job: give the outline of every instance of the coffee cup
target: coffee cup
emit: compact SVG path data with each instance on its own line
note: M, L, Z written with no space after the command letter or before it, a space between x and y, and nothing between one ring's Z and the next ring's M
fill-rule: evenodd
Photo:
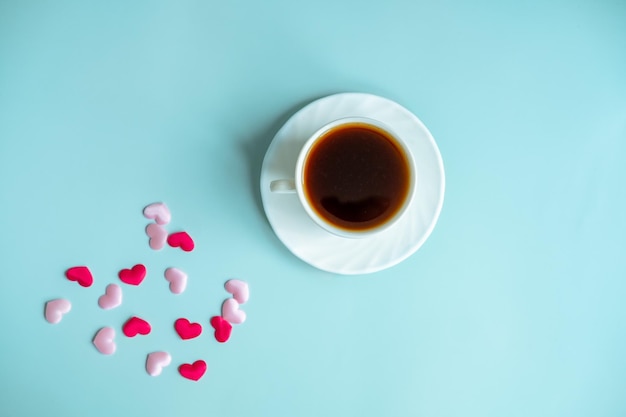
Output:
M417 183L417 174L413 155L405 140L384 123L374 119L359 117L347 117L330 122L311 135L300 149L293 178L280 179L270 182L270 190L275 193L296 193L306 213L318 225L327 231L343 238L363 238L382 232L398 222L413 200Z

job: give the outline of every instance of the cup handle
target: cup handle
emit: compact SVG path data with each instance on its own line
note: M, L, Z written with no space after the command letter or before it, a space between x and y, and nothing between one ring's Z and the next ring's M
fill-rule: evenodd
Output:
M277 193L295 193L296 189L294 180L282 179L279 180L275 180L270 183L270 191Z

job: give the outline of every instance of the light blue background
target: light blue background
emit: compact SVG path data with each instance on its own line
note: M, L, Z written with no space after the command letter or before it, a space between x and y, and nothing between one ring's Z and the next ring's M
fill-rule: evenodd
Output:
M0 415L5 416L481 416L626 416L626 3L622 1L332 1L224 1L0 2L0 317ZM367 276L343 277L321 272L296 259L275 237L263 213L257 188L262 158L273 135L291 114L313 99L348 90L384 95L413 111L430 128L442 152L448 180L443 211L433 235L417 253L395 268ZM197 250L189 254L168 248L156 253L147 247L141 208L162 199L173 211L172 229L186 229L196 238ZM207 322L227 295L221 285L231 276L247 280L251 288L247 322L235 328L231 341L221 346L211 338ZM102 357L90 344L95 331L106 324L118 328L133 313L149 318L155 331L143 339L118 337L118 353ZM148 277L139 288L124 287L124 304L116 310L100 311L95 301L119 270L138 262L148 265ZM187 292L177 297L169 293L161 272L168 266L179 266L191 275ZM57 296L71 299L74 309L55 327L43 319L44 302ZM143 371L146 353L165 348L175 360L157 379ZM180 315L202 323L206 332L197 340L179 341L171 326ZM76 264L89 264L97 280L88 290L64 279L63 270ZM197 384L179 377L175 366L201 358L209 362L208 374Z

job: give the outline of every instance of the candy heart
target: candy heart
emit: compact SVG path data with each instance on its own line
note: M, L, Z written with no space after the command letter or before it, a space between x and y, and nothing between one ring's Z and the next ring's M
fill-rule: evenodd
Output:
M198 381L203 376L206 371L207 367L206 362L202 360L198 360L191 364L184 364L180 365L178 369L181 376L194 381Z
M168 224L171 219L171 214L169 209L163 202L151 204L145 207L143 211L144 216L149 219L154 219L158 224L163 225Z
M93 277L88 267L84 266L77 266L68 269L65 273L67 279L71 281L76 281L80 285L84 287L90 287L93 283Z
M247 283L243 281L236 279L230 279L225 284L225 288L228 293L232 294L234 299L240 304L243 304L247 302L249 298L249 287Z
M55 324L59 323L62 319L63 315L67 313L71 310L71 304L69 300L63 299L54 299L46 303L44 312L45 318L49 323Z
M181 294L185 290L187 283L187 274L181 270L174 268L169 268L165 270L165 279L170 283L169 287L171 292L175 294Z
M174 327L179 336L184 340L191 339L199 336L202 332L202 326L198 323L190 323L189 319L180 318L175 321Z
M151 328L150 324L146 321L138 317L132 317L122 326L123 333L128 337L133 337L137 335L137 334L146 335L151 332Z
M222 306L222 317L229 322L236 324L240 324L244 322L246 318L246 313L242 310L239 309L239 304L234 298L230 298L225 300Z
M177 232L169 235L167 239L167 243L172 247L180 247L184 251L188 252L193 250L195 246L193 239L189 235L188 233L183 231L184 232Z
M143 264L138 264L129 269L124 269L120 271L118 275L121 281L127 284L137 286L142 282L146 275L146 268Z
M162 351L156 351L158 352L153 352L147 355L146 366L146 370L149 375L153 376L157 376L161 374L162 368L170 365L171 361L171 356L168 352Z
M221 343L225 343L230 337L232 330L232 325L221 317L219 316L213 316L210 321L211 326L215 329L214 335L216 340Z
M166 229L158 224L154 223L150 223L146 228L146 234L150 237L149 241L149 245L151 249L156 250L161 250L165 245L167 238L168 234Z
M115 330L110 327L102 327L96 334L93 340L93 344L100 353L107 355L113 354L116 350L116 345L114 341L115 337Z
M121 287L116 284L109 284L105 290L105 294L99 297L98 304L101 308L106 310L111 309L117 307L121 304L122 300L122 292Z

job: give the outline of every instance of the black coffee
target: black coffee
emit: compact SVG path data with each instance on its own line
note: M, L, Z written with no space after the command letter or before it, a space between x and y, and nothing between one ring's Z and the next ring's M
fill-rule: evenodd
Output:
M339 126L323 134L309 151L304 167L303 178L305 195L316 212L330 223L340 228L352 231L364 231L377 227L392 218L403 205L409 193L410 175L407 157L393 137L377 127L361 123L353 123Z

